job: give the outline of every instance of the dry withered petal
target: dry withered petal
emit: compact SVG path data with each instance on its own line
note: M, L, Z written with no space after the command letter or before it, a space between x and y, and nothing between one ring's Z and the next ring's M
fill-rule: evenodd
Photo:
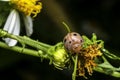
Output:
M92 44L94 45L90 45L86 48L83 48L81 49L79 54L78 55L78 65L77 69L78 73L79 76L83 76L83 77L87 78L85 75L85 71L87 71L89 75L92 75L93 71L93 67L97 66L97 65L94 61L95 58L102 55L101 51L100 50L101 46L97 44Z

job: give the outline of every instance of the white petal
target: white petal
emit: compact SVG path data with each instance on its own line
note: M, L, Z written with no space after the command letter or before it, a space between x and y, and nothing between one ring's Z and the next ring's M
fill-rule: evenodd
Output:
M14 10L12 10L9 15L3 29L4 30L8 31L8 33L12 33L12 29L13 30L15 26L16 18L17 18L16 15L17 12Z
M17 43L17 41L13 39L10 38L6 38L4 39L5 41L8 45L9 46L15 46Z
M27 36L30 36L33 32L33 25L32 18L29 16L23 16L24 21L25 25L26 31Z
M0 0L1 1L11 1L9 0Z
M4 27L4 30L9 31L7 32L15 35L19 35L20 33L20 20L19 15L17 11L13 10L8 17L8 18ZM10 46L13 46L17 44L17 41L13 39L7 38L4 39L6 43Z
M16 18L15 25L13 26L15 26L13 31L12 34L17 35L21 34L20 33L20 19L19 14L16 10Z

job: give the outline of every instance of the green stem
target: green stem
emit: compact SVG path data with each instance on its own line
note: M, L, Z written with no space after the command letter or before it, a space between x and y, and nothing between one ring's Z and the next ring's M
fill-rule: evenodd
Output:
M17 38L21 40L22 42L23 40L23 43L38 49L40 49L45 51L49 50L47 49L51 47L51 46L47 44L33 40L26 36L21 37L23 36L17 36Z
M69 33L71 32L69 27L68 26L65 22L62 22L63 24L67 29Z
M74 70L72 76L72 80L76 80L76 76L77 66L78 59L78 55L76 53L75 57L75 60L73 60L74 62Z
M38 49L41 50L45 51L45 53L48 49L49 48L52 46L41 42L40 42L33 40L25 36L19 36L13 35L1 29L0 30L0 36L3 37L11 38L16 40L22 44L24 48L26 44L33 47Z
M105 74L107 74L108 75L107 71L106 73L104 69L104 68L99 67L95 67L94 70L95 71ZM113 72L111 73L113 74L108 74L110 75L114 77L120 78L120 72L115 71Z
M39 57L39 56L43 58L50 58L48 54L47 53L49 48L53 47L49 45L44 43L33 40L28 37L24 36L19 36L13 35L9 33L8 32L1 29L0 30L0 37L4 37L4 38L8 37L6 38L11 38L16 40L22 44L22 47L18 47L14 46L15 47L10 47L4 43L1 42L0 47L12 50L18 52L31 55ZM28 45L37 49L38 51L27 49L26 50L25 45Z
M120 78L120 68L113 67L103 55L102 58L104 62L105 63L97 64L99 65L95 67L94 70L98 72L102 73L113 76L113 77L117 77Z
M109 58L115 60L120 60L120 57L117 56L111 53L107 50L103 48L102 51L104 52L104 56L105 55Z
M50 48L52 46L41 42L40 42L33 40L26 36L21 37L23 36L19 36L17 37L29 44L28 41L33 43L36 44L40 45L46 48Z
M104 69L104 68L98 66L94 68L94 72L95 71L105 74L110 75L114 77L120 78L120 72L115 71L110 74L107 73Z
M23 46L28 45L41 50L46 51L47 51L47 48L38 44L39 42L33 40L27 37L23 36L24 37L20 36L17 36L9 34L8 34L5 36L16 40L22 44Z
M14 51L25 54L34 56L39 57L41 56L38 54L38 51L33 50L21 47L16 46L12 47L10 47L6 44L0 41L0 47Z

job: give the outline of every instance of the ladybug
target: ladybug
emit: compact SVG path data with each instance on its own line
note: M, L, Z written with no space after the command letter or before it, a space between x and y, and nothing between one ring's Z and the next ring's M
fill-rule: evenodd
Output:
M82 43L83 45L83 40L80 34L76 32L70 32L64 37L63 41L65 49L70 53L75 54L75 53L79 53L81 49Z

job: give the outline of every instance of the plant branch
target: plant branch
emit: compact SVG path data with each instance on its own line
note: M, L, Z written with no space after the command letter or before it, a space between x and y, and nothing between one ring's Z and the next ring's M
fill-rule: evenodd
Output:
M76 80L76 76L77 66L78 58L78 54L75 55L75 60L73 57L74 66L74 70L72 76L72 80Z
M10 38L11 38L16 40L22 44L24 48L25 45L27 45L31 46L39 50L42 50L46 52L48 49L49 48L52 46L41 42L40 42L33 40L26 36L19 36L13 35L1 29L0 30L0 37L2 37L7 38L5 37Z
M14 51L25 54L34 56L39 57L40 57L38 51L33 50L21 47L16 46L12 47L10 47L6 44L0 41L0 47Z

